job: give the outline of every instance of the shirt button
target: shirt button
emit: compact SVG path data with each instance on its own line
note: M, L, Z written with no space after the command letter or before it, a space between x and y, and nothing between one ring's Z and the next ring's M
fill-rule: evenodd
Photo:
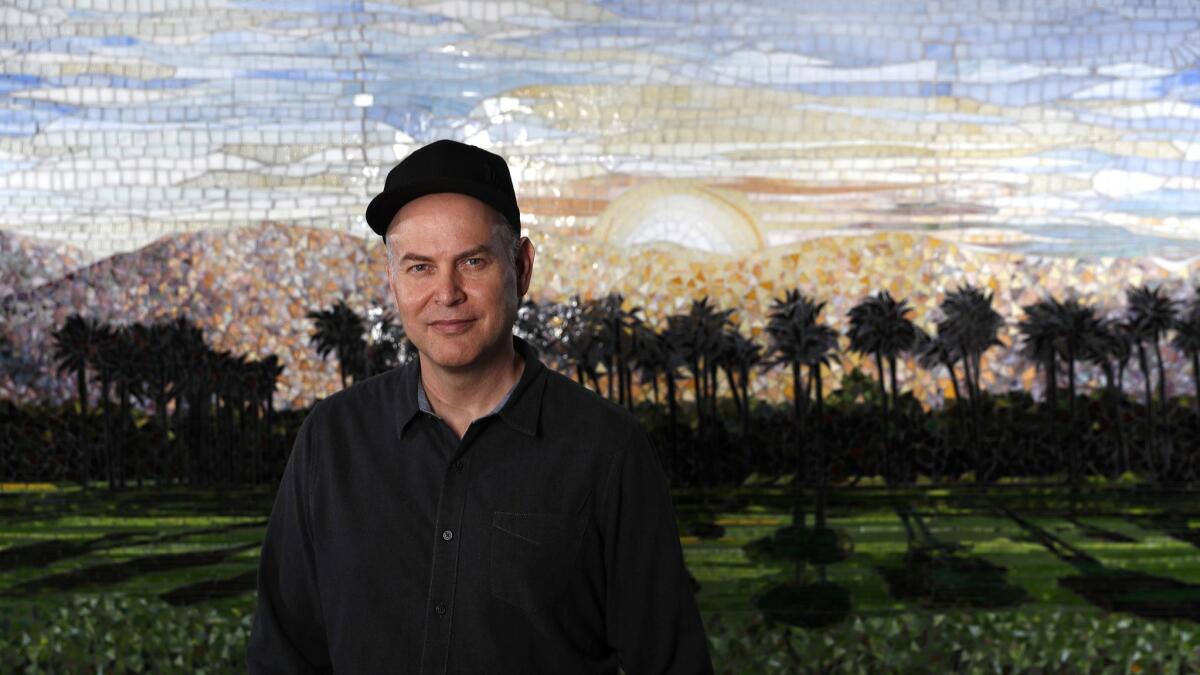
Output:
M457 471L461 472L464 466L463 461L459 460L455 462L454 466Z
M435 612L439 615L444 615L446 611L444 604L438 603L435 608Z
M442 538L447 541L451 540L453 536L453 534L451 530L445 530L442 534Z

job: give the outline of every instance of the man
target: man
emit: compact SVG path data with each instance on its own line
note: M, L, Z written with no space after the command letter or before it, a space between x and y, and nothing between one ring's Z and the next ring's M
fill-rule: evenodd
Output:
M367 221L388 250L388 282L402 325L420 354L415 363L375 376L318 402L303 423L285 468L262 546L258 579L258 604L246 658L250 673L576 674L599 673L712 673L706 639L683 559L667 481L647 435L628 412L543 366L533 348L511 334L520 299L529 288L535 253L529 238L520 237L519 211L507 165L498 155L453 141L438 141L413 152L389 173L383 191L367 208Z

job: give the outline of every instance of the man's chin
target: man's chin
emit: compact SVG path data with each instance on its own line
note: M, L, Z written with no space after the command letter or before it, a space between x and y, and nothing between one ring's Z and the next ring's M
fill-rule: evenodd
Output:
M468 368L477 362L480 356L480 351L476 349L465 349L438 345L421 352L424 359L441 368L448 370L456 370Z

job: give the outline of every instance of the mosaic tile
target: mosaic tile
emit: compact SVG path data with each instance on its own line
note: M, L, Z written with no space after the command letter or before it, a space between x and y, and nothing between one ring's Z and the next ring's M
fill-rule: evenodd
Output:
M524 225L554 262L540 298L594 295L618 288L662 314L695 295L712 292L756 331L771 297L797 285L829 297L831 314L843 315L857 298L885 287L906 296L924 313L964 278L994 289L1005 316L1045 293L1075 290L1099 302L1118 302L1125 284L1164 280L1180 288L1194 282L1200 242L1200 51L1194 41L1200 8L1192 1L1035 3L878 3L851 13L844 3L808 3L800 15L791 3L533 0L481 3L450 0L405 7L379 3L179 2L172 0L91 0L85 4L15 0L0 10L0 281L0 296L22 306L4 324L32 349L64 310L84 303L104 316L129 320L167 311L171 302L194 309L221 341L287 352L289 397L328 390L335 378L303 345L304 312L342 292L365 304L374 242L362 212L395 161L428 140L452 136L508 156L518 185ZM311 298L219 264L200 273L176 256L261 256L283 256L282 278L313 284ZM1037 384L1028 367L1005 355L988 365L995 381ZM238 323L261 303L283 337L262 337ZM319 271L335 252L354 284ZM937 393L937 384L918 372L913 385Z

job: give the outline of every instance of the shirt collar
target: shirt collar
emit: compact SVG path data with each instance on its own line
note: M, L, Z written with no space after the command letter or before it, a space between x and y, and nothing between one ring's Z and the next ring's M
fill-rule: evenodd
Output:
M432 408L423 385L423 380L419 376L417 379L417 400L418 410L420 411L440 418ZM519 381L512 386L501 400L486 416L497 414L507 401L508 401L519 382Z
M536 436L540 417L542 395L546 379L542 375L545 367L539 358L538 351L524 340L514 335L514 349L526 360L522 376L489 415L494 414L519 431L530 436ZM407 427L420 411L434 415L420 380L419 357L401 368L398 397L399 407L397 419L399 436L403 436Z

